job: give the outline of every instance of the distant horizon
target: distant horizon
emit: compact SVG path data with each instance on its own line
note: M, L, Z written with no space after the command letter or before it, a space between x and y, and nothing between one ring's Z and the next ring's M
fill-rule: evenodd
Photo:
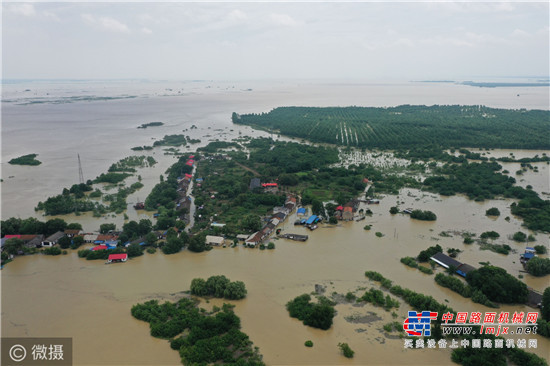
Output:
M539 79L538 82L543 83L550 81L550 75L532 75L520 76L514 75L512 76L472 76L461 78L399 78L395 77L363 78L336 77L328 78L260 78L218 79L214 78L200 79L193 79L175 78L171 79L163 78L147 78L139 77L117 78L66 78L62 77L58 78L2 78L0 81L2 84L6 83L35 81L39 82L58 81L91 81L95 82L102 81L134 81L147 82L243 82L266 81L342 81L357 82L380 81L422 82L456 82L479 81L485 81L503 79L515 79L522 80Z
M296 2L176 2L165 3L137 2L66 2L2 3L2 76L10 80L318 80L462 80L486 78L509 78L526 73L549 78L550 27L548 2L376 2L326 2L318 3Z

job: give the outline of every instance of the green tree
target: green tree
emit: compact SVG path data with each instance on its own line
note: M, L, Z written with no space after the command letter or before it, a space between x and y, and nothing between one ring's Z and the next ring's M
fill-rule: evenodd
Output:
M126 251L128 255L128 257L135 257L143 255L143 247L137 243L133 243L128 246Z
M7 253L11 255L15 255L20 251L23 249L23 245L24 243L21 239L15 238L10 238L5 241L4 245L4 249Z
M116 230L116 224L112 223L106 223L100 225L100 233L102 234L106 234L110 231L112 231Z
M180 252L183 248L184 244L182 240L176 236L172 237L167 238L166 242L161 248L164 254L172 254Z
M519 231L513 234L513 240L519 242L525 242L527 239L527 235L524 233Z
M241 281L236 281L234 282L230 282L225 289L223 294L224 298L233 300L237 300L242 299L246 297L247 291L245 287L245 284Z
M351 349L347 343L339 343L338 346L341 351L346 358L353 358L355 352Z
M46 222L45 225L45 231L43 232L45 236L48 236L53 234L59 231L63 231L67 228L67 224L64 220L59 218L54 218L56 219L51 219Z
M82 225L79 223L69 223L66 228L66 229L71 230L83 230Z
M206 248L206 243L205 236L201 235L195 235L189 239L189 245L188 249L191 251L196 252L203 252Z
M208 289L206 285L206 281L204 279L200 278L196 278L192 280L190 289L191 293L192 294L198 296L207 296L208 294Z
M20 234L40 234L44 233L45 229L45 223L40 221L35 218L31 217L21 221Z
M72 243L70 238L66 236L62 236L58 241L59 246L63 249L66 249L70 247Z
M489 216L500 216L500 212L497 207L493 207L487 210L486 211L486 215Z
M152 231L152 224L150 220L148 219L141 219L138 224L137 230L138 236L144 236Z
M323 215L324 213L323 205L321 201L315 198L312 201L312 210L313 214L318 215Z
M157 240L157 236L153 232L149 232L145 237L145 241L147 245L153 245L155 244Z
M504 269L493 266L484 266L476 270L469 272L466 277L466 281L474 288L480 290L489 300L504 303L526 303L528 292L527 287L525 284L506 272Z
M226 289L230 282L228 278L223 275L216 276L210 276L206 282L206 286L208 290L208 293L215 297L221 298L224 297L224 293Z
M329 223L332 224L337 224L338 222L337 218L335 216L331 216L329 220Z
M82 245L84 244L84 238L81 236L76 236L72 238L72 242L70 246L72 249L76 249Z
M526 267L528 272L533 275L538 277L550 274L550 259L548 258L533 257L527 262L527 266Z
M390 209L389 213L393 215L399 213L399 211L398 207L394 206L393 205Z
M257 231L261 229L261 221L259 217L255 215L249 214L243 218L242 223L243 228L252 232L253 232Z

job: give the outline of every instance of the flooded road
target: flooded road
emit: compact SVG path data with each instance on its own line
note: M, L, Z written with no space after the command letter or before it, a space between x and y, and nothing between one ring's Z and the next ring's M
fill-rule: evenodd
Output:
M268 365L451 365L449 350L404 350L402 340L385 337L381 326L394 320L389 312L371 305L339 304L332 329L325 331L310 328L289 317L284 305L295 296L314 291L316 283L326 287L326 295L351 291L360 297L373 284L364 277L365 270L377 271L401 286L435 297L440 302L447 300L456 311L484 311L488 309L435 284L433 277L399 263L401 257L412 256L432 245L464 250L457 259L477 267L484 261L505 268L514 276L523 275L527 285L541 291L548 285L547 278L536 278L520 272L519 255L526 246L507 239L517 230L528 232L510 212L511 200L474 202L460 196L445 198L416 190L403 190L400 195L383 197L380 205L370 205L374 215L363 221L322 227L312 232L292 225L294 216L283 224L283 232L310 235L306 243L276 239L276 249L263 251L243 248L216 248L210 252L197 254L186 251L167 256L159 252L142 256L121 264L106 265L101 261L86 261L70 250L68 255L55 257L36 255L16 258L1 271L2 336L73 337L74 365L180 365L178 353L170 349L168 342L150 337L148 324L131 318L130 309L133 304L151 299L175 300L188 289L193 278L224 274L232 280L244 281L249 292L247 299L234 302L244 330L259 349ZM85 179L92 179L118 160L132 154L131 147L151 144L167 134L182 133L201 140L200 144L181 148L181 152L190 152L212 140L228 140L235 137L266 135L249 127L231 125L231 112L264 112L281 105L358 105L379 106L404 104L484 104L497 107L544 108L548 101L547 89L523 92L520 105L515 91L496 88L491 90L454 85L331 85L299 84L253 85L253 91L245 91L244 84L235 92L207 88L206 81L182 96L156 96L152 86L138 99L20 106L15 103L3 103L2 160L2 218L35 216L46 220L33 210L37 203L78 182L77 151L81 156ZM135 155L151 155L159 162L153 167L139 170L144 187L127 199L129 205L144 199L175 158L157 147L152 151ZM458 231L478 233L494 229L501 235L494 243L509 244L516 251L508 256L480 250L478 244L464 245ZM90 214L61 216L68 222L81 222L86 230L97 230L102 222L115 222L120 229L124 221L123 215L95 218ZM400 214L391 216L388 209L398 203L401 208L411 207L435 212L439 218L434 222L421 222ZM548 165L541 165L538 173L527 171L521 179L539 192L548 192ZM12 157L36 152L43 164L36 167L14 166L5 163ZM336 346L345 341L356 352L353 359L344 359ZM533 352L548 358L549 340L537 336L538 348ZM130 219L150 218L150 214L130 208L127 213ZM165 126L143 129L135 128L149 121L164 121ZM502 216L489 219L484 212L491 207L498 207ZM503 306L499 311L532 311L525 306ZM397 321L402 322L409 307L401 301ZM536 244L549 245L548 234L538 234ZM348 322L345 317L361 318L368 315L370 320L363 323ZM213 300L202 305L207 308L222 301ZM304 347L305 340L313 340L314 348ZM441 231L451 231L451 237L440 236ZM370 232L362 229L367 223L372 225ZM15 99L18 90L9 90ZM127 186L138 179L130 177ZM375 232L384 233L380 239Z

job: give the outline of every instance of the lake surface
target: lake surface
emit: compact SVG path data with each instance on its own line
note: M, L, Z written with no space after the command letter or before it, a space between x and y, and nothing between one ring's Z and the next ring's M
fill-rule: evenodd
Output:
M102 261L87 261L77 257L76 250L58 258L39 255L17 258L2 270L2 330L4 336L73 337L75 365L177 365L180 359L167 342L150 336L148 325L131 317L130 309L133 304L151 299L174 300L188 289L193 278L220 274L247 283L248 298L234 302L244 330L258 347L268 365L434 365L451 364L449 350L404 350L402 339L391 339L384 336L381 326L393 320L389 312L370 305L339 304L332 329L325 331L313 329L288 316L284 304L297 295L313 292L316 284L326 286L326 294L354 292L360 297L370 286L379 287L364 277L365 270L378 271L397 284L434 297L441 302L446 301L457 311L490 311L484 307L435 284L432 277L399 263L400 257L417 255L419 251L438 243L445 249L453 247L463 250L458 259L475 267L486 261L504 268L515 277L522 274L527 285L542 291L548 284L548 278L535 278L520 271L519 255L526 247L507 238L521 228L521 222L511 215L509 207L513 200L496 200L477 203L460 196L446 198L406 188L397 196L385 196L379 205L370 205L374 215L361 222L319 227L305 243L277 239L275 251L264 251L241 248L216 248L208 253L147 254L123 264L104 265ZM325 106L336 105L392 106L402 104L483 104L495 107L548 109L548 88L477 88L461 85L433 83L331 83L293 82L264 83L256 82L92 83L74 82L16 84L4 85L2 111L2 217L42 217L33 210L37 203L78 181L77 152L81 157L85 179L92 179L118 160L134 153L130 147L149 144L167 134L184 133L203 142L181 151L191 151L215 139L225 140L235 137L265 135L248 127L231 125L231 113L266 112L278 106L291 105ZM502 237L494 242L511 245L516 252L507 256L480 250L478 245L463 245L461 235L439 236L442 231L479 233L495 229ZM174 158L157 148L149 153L159 162L152 168L139 169L145 187L128 198L129 204L144 199ZM392 216L387 211L399 201L400 206L431 210L439 216L436 222L421 222L400 214ZM97 230L102 222L116 222L119 228L125 220L121 216L97 219L88 214L62 216L68 221L81 221L86 230ZM540 164L538 174L530 171L520 178L539 192L548 192L548 165ZM43 164L36 167L7 165L7 160L28 153L38 153ZM350 361L341 355L336 345L346 341L356 353ZM537 336L538 348L534 352L548 359L549 340ZM132 98L75 102L67 99L76 95L90 98L136 96ZM292 216L283 226L283 232L306 233L304 227L295 228ZM344 317L369 315L374 320L364 323L350 323ZM498 311L532 311L527 306L502 306ZM163 121L165 126L140 129L135 127L151 121ZM491 207L498 207L502 216L489 219L484 212ZM410 307L401 301L397 320L402 321ZM536 244L549 245L549 235L538 233ZM130 219L150 217L129 208ZM208 308L222 301L213 300L201 305ZM303 347L307 339L314 341L314 348ZM370 231L362 230L365 224L374 225ZM382 239L375 236L377 231L384 233ZM507 168L513 175L517 168Z

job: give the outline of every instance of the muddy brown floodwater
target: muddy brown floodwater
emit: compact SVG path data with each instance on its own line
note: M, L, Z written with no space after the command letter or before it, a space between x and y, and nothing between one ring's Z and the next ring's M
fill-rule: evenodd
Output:
M210 252L197 254L186 251L168 256L158 252L113 265L78 258L75 250L58 257L38 255L18 257L1 271L1 315L2 335L9 337L73 337L74 365L180 365L178 353L170 349L168 342L150 337L148 324L134 319L130 313L131 305L151 299L174 300L189 288L192 278L223 274L233 280L244 281L248 290L247 299L233 302L244 331L258 347L268 365L451 365L449 350L404 350L403 340L385 336L382 326L393 320L390 313L371 305L354 306L350 303L339 304L332 328L326 331L310 328L288 315L284 305L297 295L314 291L316 283L326 287L326 294L353 292L360 297L370 286L379 286L365 279L365 270L377 271L401 286L432 296L459 311L490 311L484 307L435 284L433 277L400 264L400 257L417 255L419 251L437 243L445 249L453 247L463 250L458 259L477 267L484 261L505 268L514 276L524 275L522 281L540 291L548 285L548 278L535 278L520 271L519 255L526 247L507 238L521 228L521 222L510 214L511 199L477 203L460 196L446 198L413 190L403 190L399 196L385 196L379 205L369 206L375 214L363 221L321 227L312 233L292 225L294 216L284 223L283 232L308 234L311 238L305 243L275 239L276 249L263 251L243 248L216 248ZM132 154L131 147L151 144L166 134L182 133L201 140L203 146L210 140L265 134L244 126L231 125L231 112L266 112L277 106L292 105L330 106L335 105L358 105L381 106L404 104L481 104L509 108L547 108L548 89L522 92L521 100L504 88L483 89L456 85L439 85L419 83L331 85L309 83L241 83L230 93L209 82L177 84L183 95L160 97L158 93L174 83L125 86L120 93L140 96L135 99L105 102L95 101L75 103L18 105L25 102L24 85L6 86L3 94L15 99L2 105L2 217L45 217L33 211L36 203L78 182L76 152L81 154L85 179L96 177L117 160ZM516 252L507 256L480 250L476 244L464 245L458 231L480 232L494 229L502 236L494 242L511 245ZM145 187L128 198L129 205L144 199L174 158L155 148L151 153L159 163L154 167L139 170ZM400 206L431 210L439 216L436 222L420 222L400 214L392 216L387 211L399 201ZM548 165L537 164L540 172L527 171L522 177L521 185L531 184L538 192L548 192ZM63 215L64 220L82 222L85 230L97 230L102 222L116 222L119 229L124 221L123 216L96 218L86 215ZM79 88L94 88L89 85L50 86L32 85L33 92L50 97L70 94ZM12 157L37 152L43 164L37 167L12 166L5 163ZM549 340L535 335L539 348L530 350L548 359ZM353 359L344 359L336 346L345 341L356 352ZM164 126L142 130L135 127L149 121L164 121ZM497 206L502 214L497 218L485 217L485 209ZM401 301L397 321L402 322L410 308ZM526 306L502 306L499 311L531 311ZM129 219L147 218L151 216L129 208ZM537 244L549 246L548 234L536 234ZM110 89L100 85L93 95L108 94ZM203 307L221 304L221 300L212 300ZM304 347L305 340L313 340L314 348ZM452 231L451 237L439 236L441 231ZM372 225L370 232L362 229L367 223ZM192 151L198 146L191 146L180 151ZM509 171L514 174L516 167L510 165ZM125 90L142 87L143 91ZM380 239L375 232L384 233Z
M244 300L234 302L237 315L241 317L243 329L260 349L268 365L324 365L331 364L380 365L434 365L451 364L449 351L429 349L412 351L403 349L403 340L385 337L381 326L393 320L388 312L370 305L359 307L347 303L337 305L333 327L327 331L313 329L288 316L285 303L299 294L314 292L315 284L326 286L326 294L353 292L360 295L373 284L364 277L365 270L375 270L400 285L445 301L458 311L490 311L484 307L436 285L432 276L423 274L400 263L400 257L415 256L421 250L437 242L445 248L454 247L464 250L458 259L475 266L484 260L505 268L513 275L520 274L519 253L506 256L487 251L480 251L477 245L463 245L461 236L442 237L437 234L446 230L466 230L478 233L491 229L501 233L502 240L521 253L525 245L511 243L506 237L520 228L520 222L513 217L509 223L500 218L495 220L485 216L485 209L494 206L505 212L512 201L504 200L476 203L461 197L443 198L413 190L406 190L399 196L386 196L380 205L371 205L374 215L361 222L350 222L335 226L321 226L318 230L307 233L311 237L304 243L276 239L276 249L263 251L243 248L216 248L210 252L197 254L185 251L175 255L147 254L123 264L106 265L101 261L88 261L78 258L75 251L66 256L50 257L38 255L18 258L2 270L2 327L4 336L67 336L73 338L75 365L124 365L179 364L178 353L170 349L168 342L150 337L147 323L133 319L129 311L133 304L151 299L175 299L188 289L192 278L223 274L234 280L245 281L249 296ZM420 222L399 214L391 217L388 210L397 200L415 208L430 209L439 216L436 222ZM354 358L349 360L340 355L336 345L346 341L356 353ZM547 278L534 278L524 273L525 283L540 290L547 286ZM537 336L538 348L532 351L548 358L549 340ZM284 232L306 233L304 227L294 227L292 217L283 226ZM370 322L352 323L345 320L347 316L362 317L375 313ZM502 306L499 311L531 311L526 306ZM401 322L410 308L402 302L396 319ZM548 243L548 236L540 234L536 236L539 243ZM314 348L307 348L303 345L306 340L313 340ZM220 304L221 300L213 300L204 307ZM362 230L365 224L374 225L370 231ZM386 236L380 238L374 235L378 230Z

